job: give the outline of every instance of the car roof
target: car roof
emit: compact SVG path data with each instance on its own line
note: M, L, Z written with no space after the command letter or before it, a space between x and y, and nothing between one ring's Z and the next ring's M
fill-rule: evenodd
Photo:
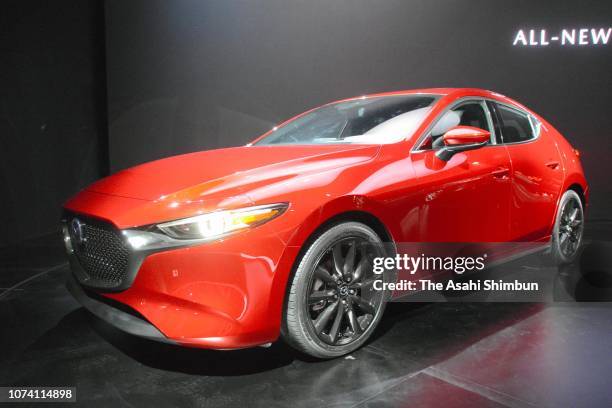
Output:
M445 87L443 88L426 88L394 91L368 94L343 99L331 102L325 105L365 98L391 96L427 94L436 95L444 97L449 97L452 99L471 96L495 99L504 102L508 103L529 111L524 105L506 96L496 92L484 89L476 88L455 88Z
M458 94L468 94L476 96L488 96L500 98L505 98L505 96L495 92L488 90L476 88L450 88L447 87L443 88L426 88L403 90L366 94L343 99L334 102L362 98L400 95L421 94L432 94L444 96Z

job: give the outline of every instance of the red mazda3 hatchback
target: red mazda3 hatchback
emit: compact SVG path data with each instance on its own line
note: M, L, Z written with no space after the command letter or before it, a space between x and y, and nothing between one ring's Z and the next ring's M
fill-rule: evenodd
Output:
M581 242L588 190L577 151L543 118L517 102L496 93L475 89L422 89L358 97L324 105L281 124L246 146L185 154L135 166L94 183L66 203L62 226L73 273L67 285L75 297L92 312L128 333L175 344L216 349L234 349L268 344L282 336L291 346L316 357L327 358L347 354L364 343L380 321L385 305L384 293L372 290L372 256L385 256L387 243L418 242L550 242L552 255L560 262L573 261Z

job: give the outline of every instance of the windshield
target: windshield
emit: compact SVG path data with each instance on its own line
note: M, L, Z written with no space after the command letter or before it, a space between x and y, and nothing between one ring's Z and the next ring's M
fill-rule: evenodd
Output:
M413 134L422 122L438 97L434 95L399 95L395 96L375 97L353 100L327 105L312 111L272 131L266 137L253 144L260 145L293 144L320 144L343 143L374 144L385 144L394 143L405 139Z

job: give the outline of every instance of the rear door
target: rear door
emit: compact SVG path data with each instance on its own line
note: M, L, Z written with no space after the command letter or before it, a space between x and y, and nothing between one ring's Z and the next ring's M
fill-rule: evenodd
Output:
M496 102L488 102L489 106L494 113L498 132L501 136L500 142L506 147L511 161L512 173L510 217L510 241L535 241L548 238L554 218L557 202L563 182L564 172L560 156L555 141L542 126L540 122L532 115L516 107Z

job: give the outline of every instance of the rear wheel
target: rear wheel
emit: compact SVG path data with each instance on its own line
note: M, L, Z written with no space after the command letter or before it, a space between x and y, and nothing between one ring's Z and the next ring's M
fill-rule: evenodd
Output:
M554 263L569 263L575 260L580 250L582 242L584 227L584 212L581 197L573 190L567 190L561 198L557 213L551 241L551 252Z
M289 344L301 351L318 358L330 358L347 354L361 346L368 339L380 320L385 306L385 292L373 290L374 279L380 279L382 275L374 275L372 267L374 257L385 256L385 249L382 241L372 229L362 223L354 222L345 222L332 227L321 234L308 248L301 259L291 283L285 314L284 337Z

